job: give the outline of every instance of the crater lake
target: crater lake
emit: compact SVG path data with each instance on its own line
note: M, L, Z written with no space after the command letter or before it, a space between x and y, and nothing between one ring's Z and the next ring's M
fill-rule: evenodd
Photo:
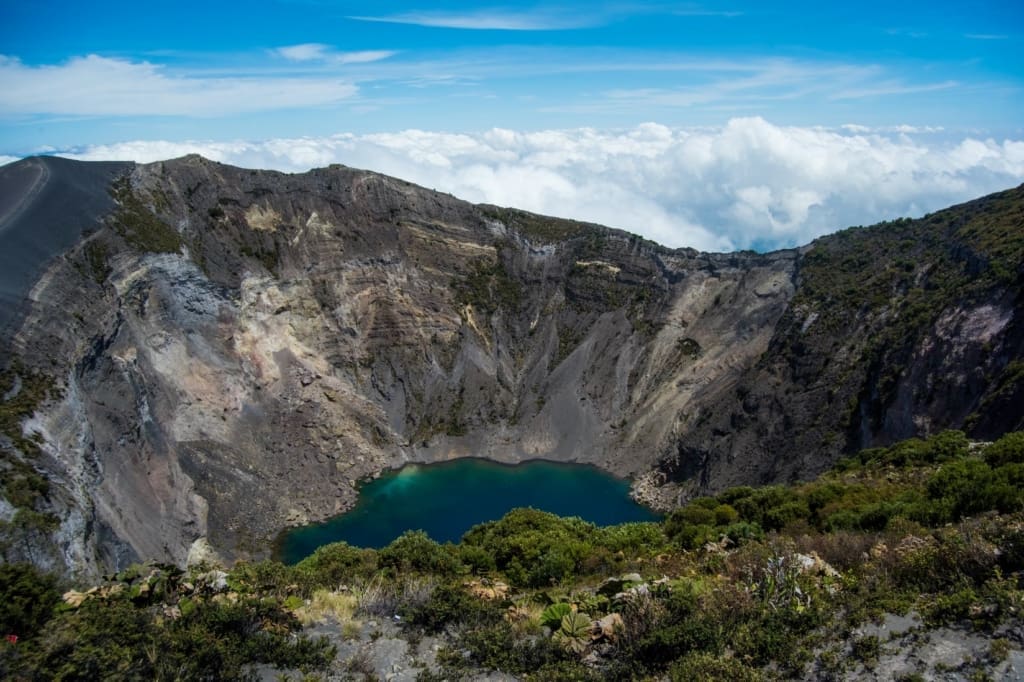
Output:
M358 547L382 548L407 530L423 530L436 542L457 542L473 525L498 519L516 507L530 507L564 516L576 516L600 526L659 519L659 515L629 498L629 483L591 466L535 460L516 465L507 465L480 459L461 459L437 464L411 464L361 485L357 504L347 512L324 522L287 530L279 539L275 554L283 562L293 564L310 555L321 545L342 541Z

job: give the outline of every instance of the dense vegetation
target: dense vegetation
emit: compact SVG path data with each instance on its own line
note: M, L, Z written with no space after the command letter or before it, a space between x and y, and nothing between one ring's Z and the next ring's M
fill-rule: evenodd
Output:
M227 573L202 565L186 573L169 566L134 567L86 593L71 591L59 600L56 581L27 566L4 566L0 572L0 634L15 634L19 640L0 647L0 675L13 679L142 678L244 678L262 661L278 669L363 675L352 661L336 660L330 643L301 634L301 623L334 622L341 637L356 637L363 620L396 618L410 641L428 635L444 638L434 667L421 670L420 679L458 679L475 670L499 670L532 680L669 679L757 680L809 675L827 679L875 665L888 643L856 628L886 613L917 613L925 627L964 626L991 637L990 655L963 663L959 671L980 680L1009 653L1011 645L1001 634L1007 622L1018 622L1024 598L1024 432L1012 433L989 445L972 445L961 432L946 432L925 440L913 439L888 448L862 451L815 481L791 486L741 487L689 502L659 523L635 523L606 528L525 508L470 530L459 544L437 544L421 532L408 532L380 551L339 544L324 546L294 567L271 561L240 563Z
M864 228L852 228L815 240L800 262L800 283L787 317L790 331L777 339L785 345L781 357L808 377L818 375L822 384L830 387L828 400L835 403L838 420L831 439L844 432L848 447L858 444L865 425L877 433L897 396L899 386L923 341L933 338L941 317L984 300L1019 300L1024 282L1024 197L1019 187L937 212L916 220L900 219ZM1024 374L1012 348L985 347L972 359L988 374L986 383L961 390L952 378L939 375L922 397L962 390L967 401L980 398L975 411L964 422L965 431L985 437L1024 427L1014 406L1024 390ZM845 353L854 363L831 362ZM845 339L843 353L838 352L837 339Z

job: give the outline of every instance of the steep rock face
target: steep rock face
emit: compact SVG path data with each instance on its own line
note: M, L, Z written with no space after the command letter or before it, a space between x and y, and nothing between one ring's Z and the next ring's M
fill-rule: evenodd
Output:
M132 168L110 188L117 209L50 265L28 296L28 313L9 337L4 406L36 395L4 430L5 488L3 555L88 573L147 557L181 562L210 545L226 559L264 555L282 527L335 515L355 501L354 482L390 466L472 455L513 462L536 457L589 463L657 485L668 501L682 491L815 473L848 447L971 421L980 433L999 410L1021 415L1010 360L1020 357L1019 281L1002 280L944 307L928 333L896 355L883 343L864 355L894 309L843 309L813 275L828 239L803 252L717 254L665 249L624 232L489 206L476 206L395 179L337 166L296 175L231 168L195 156ZM963 378L961 398L924 398L916 388L974 365L984 348L987 365ZM870 393L890 367L908 368L882 398ZM18 496L35 471L50 480L49 490ZM848 405L845 423L831 417L835 404ZM838 269L828 258L817 269L826 275Z
M738 376L736 387L704 403L701 422L680 439L676 451L662 462L661 469L693 494L734 485L798 479L823 471L843 453L958 427L979 439L993 439L1006 432L1024 428L1024 226L1024 190L1017 188L914 220L902 220L868 228L851 229L819 240L805 249L798 263L797 293L775 329L765 354Z

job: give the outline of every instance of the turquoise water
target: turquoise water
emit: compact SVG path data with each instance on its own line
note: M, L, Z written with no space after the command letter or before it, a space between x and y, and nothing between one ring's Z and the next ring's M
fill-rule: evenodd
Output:
M472 525L500 518L515 507L531 507L565 516L578 516L597 525L612 525L625 522L656 520L659 516L628 498L629 484L593 467L534 461L512 466L476 459L462 459L439 464L406 466L400 470L386 473L361 487L357 505L347 513L322 523L293 529L282 536L278 549L278 557L286 563L296 563L322 545L343 540L354 546L381 548L407 530L421 529L438 542L457 542Z

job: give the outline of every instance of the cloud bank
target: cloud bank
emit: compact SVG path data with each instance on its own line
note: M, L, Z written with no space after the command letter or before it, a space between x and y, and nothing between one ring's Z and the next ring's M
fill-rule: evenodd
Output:
M399 133L227 142L179 142L141 141L85 148L61 155L87 160L128 159L144 162L175 157L194 152L223 163L296 172L334 163L380 171L475 202L491 203L621 227L672 247L689 246L704 250L769 249L799 245L837 229L905 216L916 216L1024 182L1024 141L960 138L906 128L875 130L853 125L835 129L776 126L760 118L738 118L719 128L671 128L651 123L620 132L585 129L526 132L498 129L476 134L456 134L407 130Z

